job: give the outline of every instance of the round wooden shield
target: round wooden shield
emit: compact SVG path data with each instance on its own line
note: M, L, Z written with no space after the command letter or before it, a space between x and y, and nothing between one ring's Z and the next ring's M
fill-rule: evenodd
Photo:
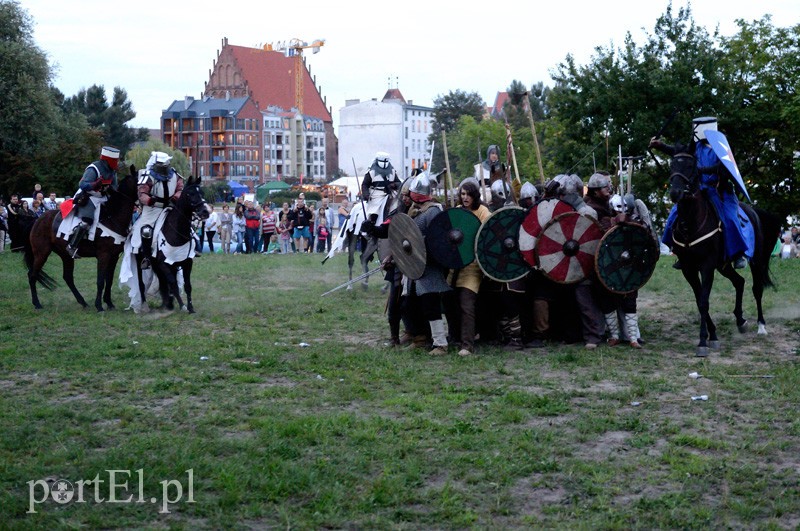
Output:
M419 279L424 273L427 257L424 239L418 227L412 218L402 213L397 213L392 216L388 232L388 237L393 259L399 270L407 277L413 280Z
M535 252L538 259L538 264L543 273L549 278L557 283L568 284L576 283L587 277L593 270L596 250L603 235L602 229L595 220L576 211L562 213L552 219L544 228L536 244Z
M519 248L524 260L533 268L537 265L534 250L537 241L547 223L548 223L556 216L566 212L574 211L574 209L570 204L555 198L542 201L532 207L525 217L520 228L519 237Z
M642 287L649 279L653 273L659 258L660 250L656 240L647 228L639 224L631 223L620 223L610 229L603 237L598 246L595 257L595 270L600 281L609 291L620 294L630 293Z
M451 208L441 212L433 218L428 228L425 240L427 249L436 262L446 268L453 269L460 269L474 261L475 257L475 239L481 224L477 216L462 208Z
M481 269L489 278L501 282L508 282L522 278L529 272L530 268L519 251L518 241L519 229L525 215L525 210L517 206L507 206L497 210L480 226L475 241L475 250L476 258Z

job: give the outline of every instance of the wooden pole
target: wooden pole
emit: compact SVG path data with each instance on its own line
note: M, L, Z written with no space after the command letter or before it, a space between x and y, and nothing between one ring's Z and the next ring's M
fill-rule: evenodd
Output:
M525 100L525 109L529 119L531 127L537 160L538 167L540 175L540 183L543 187L545 180L538 138L535 127L535 123L532 114L532 112L528 98L528 92L526 92L524 96Z

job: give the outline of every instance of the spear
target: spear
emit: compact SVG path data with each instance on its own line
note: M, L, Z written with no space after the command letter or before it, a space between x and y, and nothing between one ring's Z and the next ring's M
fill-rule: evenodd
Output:
M361 185L358 178L358 173L354 159L353 157L352 160L355 176L356 177L358 190L361 191ZM365 220L369 219L367 215L366 209L365 206L365 199L362 192L362 198L361 203Z
M452 176L450 170L449 160L447 148L446 137L446 133L444 129L442 129L443 146L445 162L446 170L447 171L446 182L450 184L445 187L450 191L453 187ZM451 208L455 207L455 197L450 197L450 204ZM447 204L447 201L444 203ZM447 191L446 196L447 198Z
M321 297L323 297L340 289L347 287L380 271L383 266L381 265L356 277L351 280L336 287L322 294Z
M524 99L524 108L529 119L531 127L537 161L540 177L540 184L543 185L545 180L539 144L534 121L528 95L528 91L523 93Z
M514 169L515 179L516 182L521 183L519 176L510 127L508 122L506 119L505 126L507 137L507 158L510 158ZM515 204L518 204L517 194L513 187L509 175L503 176L507 179L512 199Z

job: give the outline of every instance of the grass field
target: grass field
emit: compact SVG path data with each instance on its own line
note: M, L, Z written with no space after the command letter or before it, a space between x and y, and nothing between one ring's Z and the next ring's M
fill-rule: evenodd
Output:
M731 285L718 275L711 304L723 347L705 359L693 357L697 339L696 312L688 286L666 258L639 295L640 323L646 346L642 352L620 346L587 351L576 345L552 345L544 350L510 353L486 347L470 358L431 358L419 351L390 349L379 278L373 277L369 290L340 291L321 299L320 294L346 280L346 259L340 255L320 266L320 256L202 256L194 268L196 314L124 311L128 296L115 286L116 311L81 310L62 281L55 292L39 291L45 310L33 310L19 254L0 253L0 528L256 528L512 528L619 529L796 528L800 523L800 260L772 262L777 288L764 294L769 336L740 335L733 324ZM77 270L78 285L89 300L94 298L94 261L81 260ZM68 480L69 504L44 499L54 479ZM754 325L754 307L748 281L744 311ZM60 280L60 262L53 256L45 269Z

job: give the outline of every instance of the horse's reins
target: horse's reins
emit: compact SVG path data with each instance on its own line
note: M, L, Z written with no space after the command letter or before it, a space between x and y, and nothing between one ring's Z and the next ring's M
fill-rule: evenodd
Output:
M717 228L713 231L709 232L697 239L691 242L685 244L677 240L673 231L673 243L681 247L689 248L711 237L718 232L722 232L721 226L721 222L718 222Z

